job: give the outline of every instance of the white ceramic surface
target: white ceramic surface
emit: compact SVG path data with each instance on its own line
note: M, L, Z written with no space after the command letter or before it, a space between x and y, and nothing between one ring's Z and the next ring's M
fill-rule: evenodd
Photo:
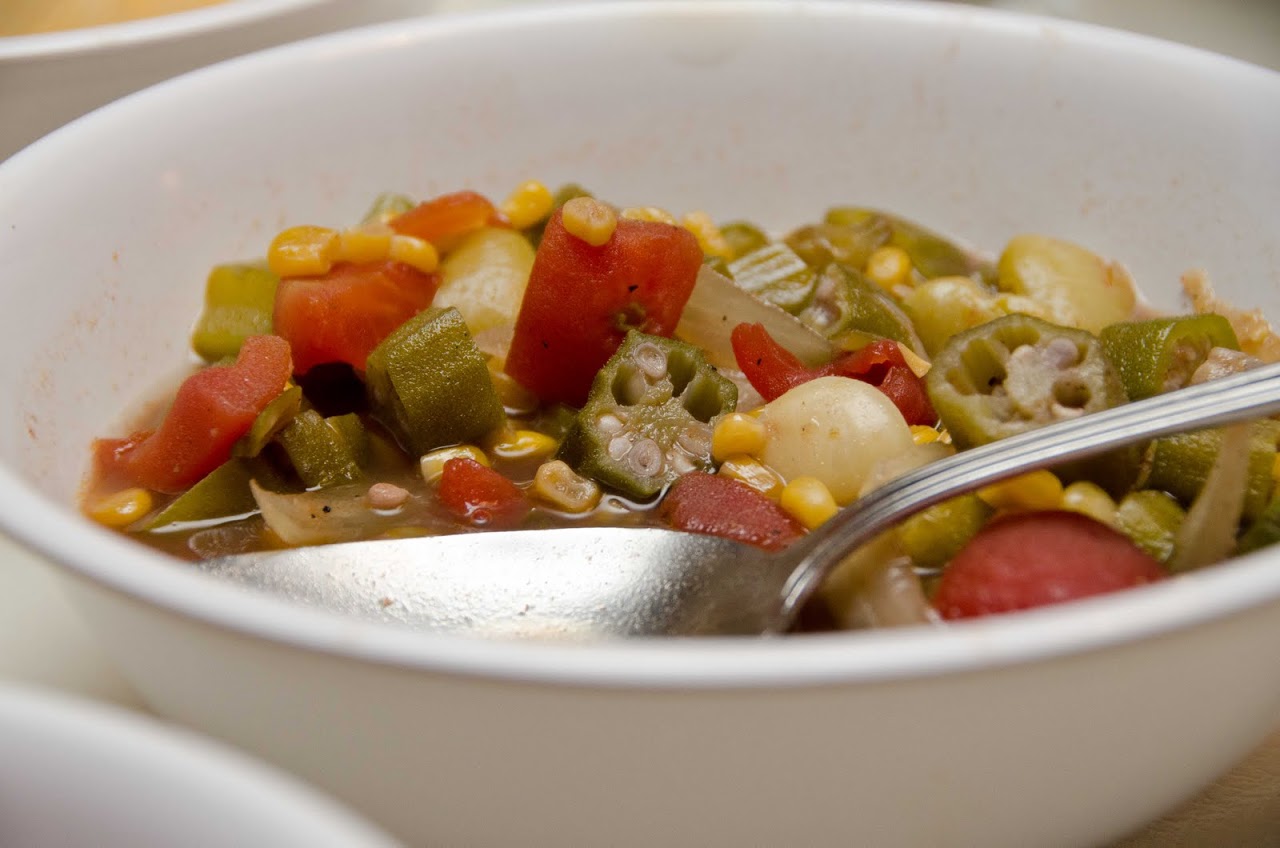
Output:
M224 848L228 846L268 846L306 848L389 848L400 843L296 779L207 738L121 709L35 688L4 685L0 687L0 844L13 848L90 848L94 846L128 846L132 848Z
M0 38L0 160L69 120L118 97L189 70L244 53L335 30L429 12L433 7L432 0L226 0L218 4L178 13L102 26Z
M151 706L288 765L415 843L816 844L1098 844L1152 818L1212 779L1267 734L1280 708L1280 678L1263 673L1280 630L1280 575L1270 554L1127 595L937 632L855 634L775 641L561 647L432 638L326 618L211 583L81 522L70 507L88 443L181 360L208 264L257 253L282 223L351 221L377 192L391 187L423 195L467 185L499 195L520 179L577 180L622 203L653 202L787 225L842 200L882 205L986 245L1025 229L1055 232L1125 261L1160 304L1174 306L1177 274L1204 265L1231 298L1280 312L1280 247L1272 225L1280 192L1280 120L1276 74L1133 37L949 6L716 3L702 8L616 6L415 23L325 39L204 72L104 110L0 166L0 254L11 279L59 282L0 293L0 388L20 401L0 415L4 526L81 575L72 591L108 649ZM262 129L209 144L209 126L229 118ZM81 222L74 252L64 249L68 221Z

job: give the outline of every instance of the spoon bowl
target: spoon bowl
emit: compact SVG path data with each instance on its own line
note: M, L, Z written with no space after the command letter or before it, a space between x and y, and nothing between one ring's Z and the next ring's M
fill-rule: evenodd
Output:
M1280 365L1271 365L1072 420L1056 423L944 459L900 476L848 506L827 524L776 554L723 538L653 528L590 527L501 532L474 532L449 536L356 542L230 556L204 561L202 568L223 577L331 611L386 620L421 629L477 635L575 639L630 636L763 634L785 632L825 577L851 553L897 523L934 504L1012 476L1160 436L1280 413Z

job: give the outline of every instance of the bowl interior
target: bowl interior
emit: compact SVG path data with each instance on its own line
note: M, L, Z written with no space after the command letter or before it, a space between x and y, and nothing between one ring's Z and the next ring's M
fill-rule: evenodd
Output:
M11 400L0 412L0 487L21 506L3 525L58 558L85 562L89 550L131 550L78 517L75 503L93 437L123 432L127 413L191 361L187 342L208 270L214 263L261 256L274 233L292 223L344 225L359 218L375 194L392 189L422 197L466 187L500 197L521 180L575 181L618 203L705 210L718 220L746 218L776 229L817 218L829 206L853 202L895 211L993 250L1019 232L1038 231L1074 240L1127 265L1150 300L1163 309L1180 305L1179 274L1207 268L1223 297L1280 315L1280 109L1280 76L1206 53L1092 28L944 4L731 3L604 4L419 21L330 36L237 60L158 86L69 125L0 166L0 250L8 283L0 291L0 386Z

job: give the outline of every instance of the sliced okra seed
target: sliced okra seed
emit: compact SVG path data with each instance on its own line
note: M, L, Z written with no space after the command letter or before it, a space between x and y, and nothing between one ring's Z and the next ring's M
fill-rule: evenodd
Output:
M596 425L599 431L606 435L611 435L620 432L623 428L625 423L621 417L613 413L606 412L600 415L596 421Z
M1069 339L1057 337L1048 342L1045 348L1048 360L1053 365L1060 368L1064 368L1078 364L1081 358L1081 352L1074 342Z
M639 345L633 352L633 360L639 368L647 377L656 380L666 376L668 368L667 357L664 351L655 345L650 343Z
M620 460L628 455L633 448L631 440L624 435L618 435L611 439L608 444L607 449L609 456L615 460Z
M672 451L668 458L670 464L674 471L681 475L689 473L697 469L698 467L690 456L682 450L678 449Z
M660 473L664 467L664 459L662 450L653 439L643 439L635 444L627 456L627 461L630 468L638 474L648 477Z
M677 436L677 444L694 456L704 456L709 454L711 446L711 429L708 425L692 424L683 429Z

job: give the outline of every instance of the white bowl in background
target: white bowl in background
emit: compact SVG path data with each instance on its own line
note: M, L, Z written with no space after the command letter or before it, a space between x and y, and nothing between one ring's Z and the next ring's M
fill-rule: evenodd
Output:
M579 182L622 204L653 203L786 227L847 201L888 208L988 247L1028 229L1070 238L1125 263L1157 306L1176 307L1179 273L1205 266L1229 299L1280 315L1280 109L1280 75L1208 53L1090 27L940 3L612 3L423 20L338 34L232 61L135 95L61 130L0 165L0 390L12 401L0 414L0 526L64 566L72 594L130 680L155 709L290 768L414 844L807 844L1077 846L1114 840L1203 787L1266 735L1280 713L1274 646L1280 637L1280 563L1274 550L1138 591L935 630L831 634L772 640L675 640L568 646L434 636L341 619L217 582L85 521L74 506L91 438L108 433L184 359L209 265L258 254L284 224L351 222L384 189L424 196L467 186L499 197L523 178Z
M225 0L217 4L180 12L96 26L0 38L0 148L0 160L66 122L123 95L184 72L240 54L339 29L425 13L433 10L432 0Z
M0 844L17 848L88 848L92 846L129 846L133 848L264 846L307 848L391 848L399 843L333 801L289 775L205 737L129 711L34 688L5 685L0 690L0 822Z

